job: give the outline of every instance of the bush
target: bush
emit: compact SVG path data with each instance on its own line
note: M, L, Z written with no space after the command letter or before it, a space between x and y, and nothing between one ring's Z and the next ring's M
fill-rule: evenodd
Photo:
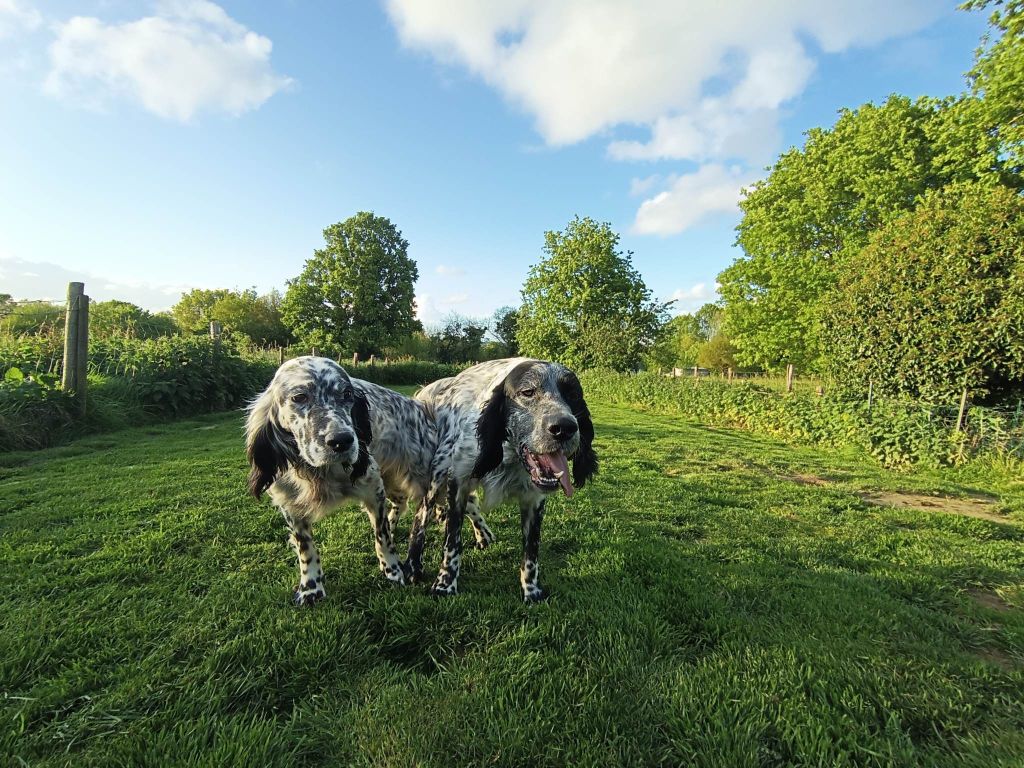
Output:
M853 445L868 451L887 467L905 467L913 464L936 465L961 463L972 455L988 452L1024 458L1024 427L1018 414L1004 416L990 409L971 408L964 432L955 431L956 408L931 408L907 401L877 400L869 413L866 400L850 400L799 393L783 394L749 383L729 384L721 380L672 379L652 373L626 374L597 369L583 372L580 376L588 400L647 409L662 414L680 414L707 424L734 426L796 442L833 446Z

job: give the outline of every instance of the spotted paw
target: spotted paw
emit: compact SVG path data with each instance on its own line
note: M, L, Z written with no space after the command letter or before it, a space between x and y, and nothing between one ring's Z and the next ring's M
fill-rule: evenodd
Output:
M395 584L404 586L406 582L402 566L397 563L390 565L382 565L381 570L385 577L391 582Z
M447 584L440 581L437 581L432 587L430 593L432 597L440 597L455 596L457 593L457 587L456 583Z
M409 560L405 560L402 565L402 570L407 584L418 584L424 582L422 567L414 564Z
M310 588L305 588L301 585L297 586L293 593L293 604L299 607L311 606L326 598L326 593L321 584L317 584Z
M529 604L541 602L547 599L548 595L544 589L538 585L534 584L523 586L523 599L525 603Z
M484 550L489 546L496 541L496 537L492 531L486 527L478 527L474 525L475 547L480 550Z

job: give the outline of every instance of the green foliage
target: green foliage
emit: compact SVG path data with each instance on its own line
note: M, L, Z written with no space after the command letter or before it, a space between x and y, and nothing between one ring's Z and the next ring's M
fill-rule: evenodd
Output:
M259 344L283 346L291 342L291 335L283 323L281 310L282 298L276 290L262 296L254 289L235 291L224 289L207 290L195 289L184 295L171 311L182 329L196 333L208 333L211 321L218 321L226 333L241 334Z
M723 372L730 368L736 368L735 349L727 335L723 333L717 333L698 349L697 362L698 366L716 371Z
M361 363L353 368L350 363L342 365L353 376L378 384L390 386L423 386L438 379L454 376L466 367L465 365L449 364L418 360L401 360L371 365Z
M824 338L829 348L829 371L834 385L862 392L872 380L877 392L938 402L953 402L966 384L974 396L1024 389L1024 203L1018 193L1001 186L987 187L977 184L956 184L926 196L914 211L901 215L878 230L868 246L843 266L837 288L826 303Z
M387 348L395 346L420 327L414 313L414 285L418 275L416 264L407 254L408 243L389 219L362 211L343 222L335 224L324 230L326 245L307 260L301 274L289 283L282 305L282 313L285 323L304 344L318 346L333 344L363 355L380 354Z
M977 178L999 179L1005 162L981 125L962 119L975 114L966 102L921 99L916 102L894 95L881 105L867 104L856 110L844 110L833 128L809 130L804 148L789 150L779 158L768 177L754 185L740 205L744 215L738 230L738 242L745 254L718 276L726 309L726 325L741 363L771 369L791 362L802 370L820 370L824 358L820 333L823 302L837 282L837 271L867 244L870 233L896 215L913 207L921 194L952 182Z
M118 336L144 339L172 335L178 331L177 324L172 316L165 314L154 314L132 303L116 300L92 303L89 309L89 331L90 337L102 339Z
M431 357L441 363L462 363L481 360L481 348L483 337L487 330L484 324L452 313L444 322L443 326L435 332L428 334L431 341L432 351Z
M961 463L974 455L1000 456L1019 464L1024 457L1024 423L1019 416L975 409L969 417L965 432L955 431L956 407L926 409L917 404L892 400L876 400L869 411L866 399L851 400L833 396L823 397L807 393L781 394L768 388L743 382L730 384L720 380L675 379L651 373L625 374L600 369L583 372L580 376L588 401L643 408L661 414L682 415L705 424L739 427L800 444L815 444L828 447L853 446L867 451L887 467L902 468L917 464L932 466Z
M516 337L523 354L558 361L577 368L605 366L619 370L636 368L657 339L659 330L665 319L667 304L650 301L651 293L631 263L631 253L623 254L618 248L619 237L608 224L577 217L561 232L546 232L544 250L547 256L531 268L522 292L523 304L519 311Z
M496 310L489 324L489 330L504 347L504 357L517 357L519 353L518 341L516 337L519 317L518 310L512 307L506 306Z
M980 105L980 118L1007 158L1013 173L1020 174L1024 169L1024 56L1024 2L1020 0L973 0L964 6L975 10L995 5L990 21L991 31L983 40L969 77L972 90Z
M0 336L18 336L26 334L47 335L63 335L66 313L64 305L41 301L15 303L10 301L0 307Z

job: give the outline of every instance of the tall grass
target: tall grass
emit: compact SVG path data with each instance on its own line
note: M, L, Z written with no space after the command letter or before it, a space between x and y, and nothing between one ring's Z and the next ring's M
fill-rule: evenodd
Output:
M719 379L674 379L651 373L627 374L604 370L585 371L580 377L589 398L615 405L637 406L657 413L682 415L705 423L739 427L796 442L829 446L854 445L867 450L886 467L957 465L982 454L1020 465L1024 456L1024 420L1019 412L973 407L967 413L963 429L956 429L956 408L925 407L918 403L893 400L876 400L870 405L864 400L847 400L803 392L783 393L750 382L727 383Z

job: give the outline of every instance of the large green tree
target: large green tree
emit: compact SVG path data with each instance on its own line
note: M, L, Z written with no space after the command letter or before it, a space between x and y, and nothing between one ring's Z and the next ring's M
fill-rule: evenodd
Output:
M513 357L518 355L519 349L516 337L518 325L518 312L514 307L505 306L496 310L489 324L489 330L504 347L504 351L507 356Z
M638 367L645 353L655 342L666 315L667 305L651 300L651 293L631 263L632 254L619 250L619 236L607 224L576 216L563 231L545 232L544 258L532 267L522 290L523 303L518 316L517 340L523 354L556 360L580 369L601 366L624 370Z
M922 398L927 401L953 403L965 385L981 397L1024 387L1024 200L1017 192L1002 186L963 182L926 194L917 209L894 218L873 236L868 246L844 265L824 316L824 338L829 347L829 370L835 386L863 393L871 380L877 392Z
M397 345L419 327L414 312L414 286L418 276L417 266L407 253L408 243L397 228L386 218L367 212L361 212L324 230L325 245L307 261L301 274L289 283L282 307L284 321L298 337L308 344L331 344L366 355L379 354L385 349Z

